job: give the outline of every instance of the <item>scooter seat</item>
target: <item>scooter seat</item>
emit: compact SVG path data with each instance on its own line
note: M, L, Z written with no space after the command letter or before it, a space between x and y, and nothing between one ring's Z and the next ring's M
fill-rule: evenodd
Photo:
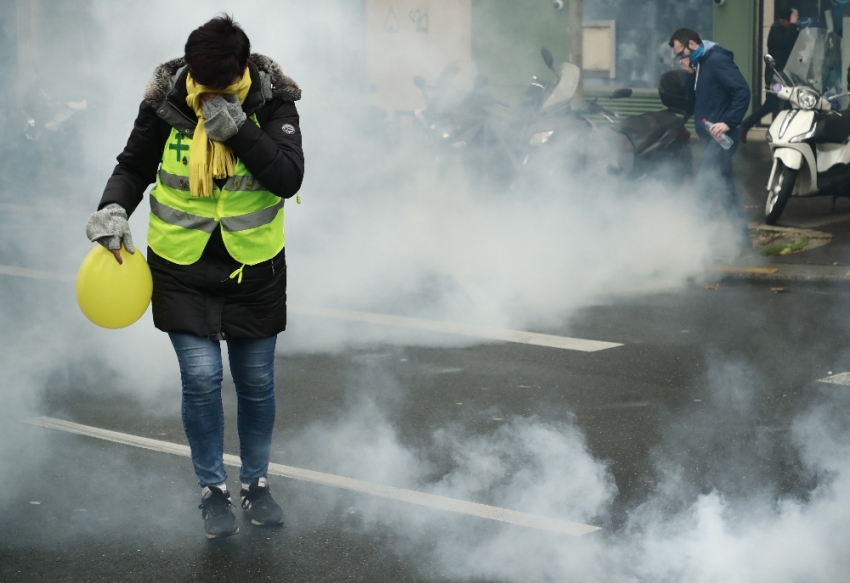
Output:
M657 141L669 131L678 129L683 127L683 118L670 111L660 111L656 112L650 112L626 118L619 123L619 130L629 138L635 150L637 156Z
M814 143L842 143L850 137L850 110L843 110L841 116L835 115L830 115L818 122L813 139Z

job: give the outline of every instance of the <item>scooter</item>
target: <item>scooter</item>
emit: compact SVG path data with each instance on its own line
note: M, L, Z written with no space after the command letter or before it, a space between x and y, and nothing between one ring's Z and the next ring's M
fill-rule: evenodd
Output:
M534 77L526 92L529 100L519 106L511 135L521 136L517 148L517 158L522 160L521 178L524 184L534 186L537 180L553 178L556 173L588 173L594 175L600 172L622 173L624 166L631 165L631 159L623 160L626 138L607 124L597 124L586 116L587 106L574 104L573 99L579 85L581 72L577 66L568 62L563 63L556 70L551 52L545 48L540 51L544 61L553 76L548 82ZM616 99L631 96L631 89L619 89L610 94L609 98Z
M834 91L828 84L836 47L840 47L840 40L835 34L822 29L807 28L801 31L784 71L774 71L781 82L772 85L771 91L790 104L791 109L781 111L772 123L767 133L767 139L773 155L773 164L767 184L767 197L765 207L765 223L776 224L791 196L840 195L846 196L850 190L850 111L837 112L831 100L841 96L828 97L828 91ZM775 61L771 55L764 55L765 64L775 70Z
M495 99L487 90L487 78L480 75L474 78L471 91L465 92L458 90L454 82L460 71L460 65L448 65L432 87L420 76L414 77L414 83L422 92L426 107L415 111L414 115L426 130L431 141L438 144L448 157L462 160L466 172L473 183L486 185L490 190L506 190L539 177L552 176L556 170L583 170L592 126L571 108L570 102L578 87L580 71L575 65L566 62L556 71L552 53L544 47L540 54L553 75L549 80L533 77L526 91L526 100L512 107Z
M625 135L628 139L624 156L623 173L632 178L640 178L666 169L674 171L677 177L693 175L692 156L689 143L691 135L685 126L693 114L694 104L687 94L686 85L687 73L683 70L666 71L660 78L659 93L662 103L667 109L662 111L648 112L623 118L599 105L596 99L588 105L587 112L599 114L607 120L615 130ZM632 94L631 89L618 89L611 97L627 97Z
M546 180L562 172L593 172L615 168L619 170L623 136L607 127L597 127L583 116L582 111L573 107L572 101L580 81L580 69L572 63L564 63L556 70L553 55L544 47L540 55L553 76L547 80L533 77L526 91L526 100L512 107L496 100L486 91L487 77L479 76L474 79L471 91L465 93L455 89L454 80L461 69L455 63L446 68L432 87L420 76L414 77L414 83L422 92L426 107L415 111L415 118L420 121L431 141L439 145L445 159L456 158L463 161L465 170L472 181L495 190L532 186L540 179ZM617 90L612 98L628 97L632 90Z
M486 90L488 78L482 75L475 76L471 90L465 91L457 88L456 79L461 70L459 63L451 63L443 72L433 86L428 85L423 77L417 75L413 81L422 93L426 107L415 110L414 115L425 131L429 141L437 147L439 165L450 164L454 161L462 161L462 168L470 182L477 185L486 183L487 187L503 189L512 181L517 163L514 158L512 149L495 126L492 108L497 107L507 111L508 105L496 99Z

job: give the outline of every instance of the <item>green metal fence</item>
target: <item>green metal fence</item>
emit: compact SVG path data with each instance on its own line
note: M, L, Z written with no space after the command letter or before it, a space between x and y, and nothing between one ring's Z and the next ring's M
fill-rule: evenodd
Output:
M585 101L591 101L597 99L597 103L608 110L612 111L623 117L642 114L648 112L663 110L667 108L662 104L658 91L649 89L635 89L631 97L619 99L611 99L607 96L611 95L613 90L601 90L585 89ZM695 136L694 122L691 118L687 125L688 130ZM604 118L600 115L594 115L589 117L600 121Z

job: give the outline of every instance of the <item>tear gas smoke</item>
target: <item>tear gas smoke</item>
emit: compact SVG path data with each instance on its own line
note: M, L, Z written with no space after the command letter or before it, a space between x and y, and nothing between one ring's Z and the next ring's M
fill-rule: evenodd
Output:
M848 485L850 433L846 412L847 397L826 394L794 420L789 432L774 432L768 445L763 433L772 429L769 421L755 422L755 399L750 391L759 374L746 365L716 361L704 377L709 411L673 422L654 458L657 479L650 498L630 510L625 526L614 532L567 538L506 525L481 524L470 519L393 506L379 499L330 497L323 502L340 513L355 512L360 519L357 528L370 533L392 528L394 550L417 563L427 575L438 566L441 575L463 580L538 581L556 580L638 582L648 581L753 582L839 579L849 564L840 542L850 497ZM366 367L351 379L346 406L287 441L287 454L302 463L331 472L546 515L604 524L616 491L606 464L591 456L580 432L570 419L557 423L518 417L509 418L495 430L472 435L459 425L437 428L430 436L428 445L406 446L386 412L394 409L393 399L403 399L404 389L382 368ZM782 488L757 466L776 461L776 455L784 456L799 484L791 490Z
M610 176L555 173L540 188L502 193L479 191L457 176L435 173L435 155L413 138L387 148L381 145L382 126L368 125L362 43L349 21L357 11L343 2L241 2L234 13L259 52L275 57L305 91L299 106L307 163L302 206L286 205L291 302L519 328L555 329L578 309L618 294L683 286L701 277L716 255L731 254L729 227L710 219L687 188L648 181L625 184ZM397 533L396 552L436 564L444 576L471 579L523 580L756 582L841 580L849 564L840 542L850 507L849 435L842 397L832 397L795 420L786 454L808 485L792 492L771 487L757 472L746 482L737 474L775 452L760 439L758 424L746 439L757 447L725 449L723 461L694 472L687 465L688 448L697 440L729 448L730 433L750 426L756 374L720 363L705 378L719 399L709 417L669 428L669 438L654 456L658 478L654 495L632 511L625 527L608 535L568 540L537 532L386 506L364 497L349 502L327 491L327 506L349 505L359 513L361 529L390 528ZM477 434L460 424L438 427L420 443L405 443L390 417L406 392L403 384L378 366L350 379L348 404L297 434L286 436L287 463L364 479L574 520L605 524L617 493L607 463L593 458L575 421L512 417L493 430ZM4 252L27 266L73 273L88 248L82 230L130 130L146 79L157 64L181 54L186 35L214 13L233 8L216 2L94 2L75 14L98 39L96 51L44 46L39 75L71 85L68 71L81 77L93 96L82 139L86 175L68 188L40 184L48 194L39 202L68 211L43 223L39 238L14 238ZM0 316L0 325L20 333L3 341L0 359L8 388L0 421L0 463L17 471L0 475L0 492L20 488L22 475L38 475L43 459L34 456L25 467L15 453L17 419L39 412L46 385L85 384L86 375L142 402L148 414L173 414L177 366L166 336L154 330L149 316L125 331L96 331L77 312L68 287L9 286ZM280 352L320 352L381 343L455 345L469 340L356 329L331 322L321 326L294 326L281 337ZM130 220L136 242L145 241L145 202ZM411 54L410 83L421 62ZM411 549L431 548L426 558Z

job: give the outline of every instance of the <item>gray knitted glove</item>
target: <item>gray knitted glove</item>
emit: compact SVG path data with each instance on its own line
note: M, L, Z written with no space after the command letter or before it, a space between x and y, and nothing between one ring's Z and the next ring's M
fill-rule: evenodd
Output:
M127 218L126 210L117 203L112 203L94 213L89 217L86 227L86 234L89 239L98 243L111 250L120 249L122 241L128 253L134 254L135 251Z
M204 127L208 137L213 141L223 142L235 135L247 117L242 108L237 96L233 94L218 95L206 103L202 108L205 120Z

